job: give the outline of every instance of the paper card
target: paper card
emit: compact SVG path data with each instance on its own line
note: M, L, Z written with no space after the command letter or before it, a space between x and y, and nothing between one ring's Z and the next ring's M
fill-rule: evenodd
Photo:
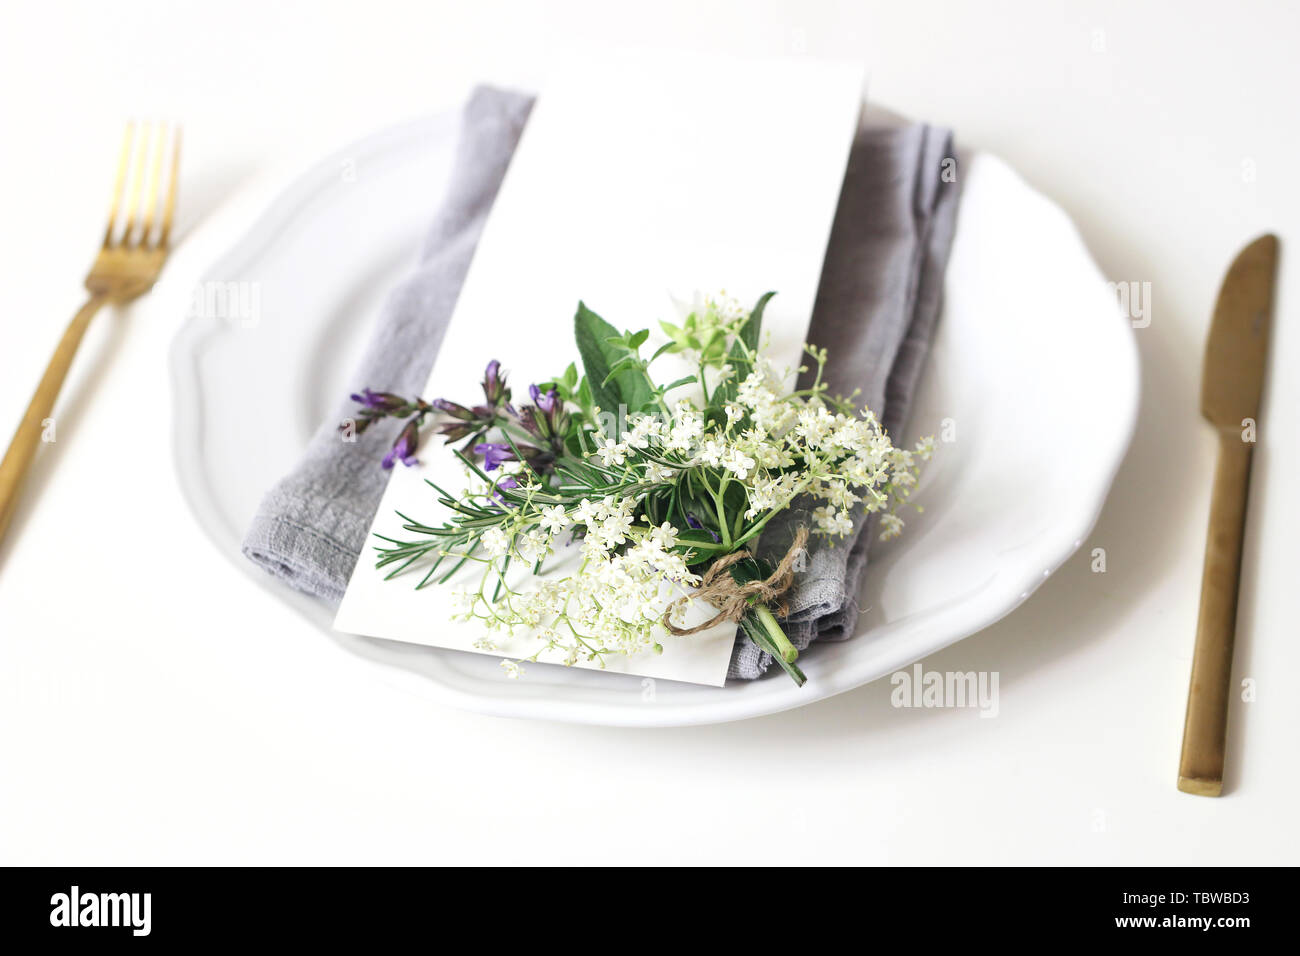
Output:
M769 289L779 292L765 311L764 326L777 367L798 368L859 109L864 72L855 65L800 60L746 61L694 55L631 54L583 61L554 77L538 99L495 202L423 397L474 401L486 362L499 358L518 397L533 383L551 379L577 359L572 318L580 299L618 328L658 328L659 318L679 322L672 300L691 301L697 292L726 291L748 305ZM470 651L484 632L473 624L451 622L457 580L415 591L419 571L386 582L368 550L358 562L334 625L346 632ZM402 538L397 510L431 525L449 517L424 479L458 492L465 485L462 467L438 440L429 435L420 450L420 466L394 469L371 532ZM719 686L724 683L736 626L726 623L687 638L664 637L662 654L606 655L606 670ZM493 637L499 657L529 658L537 647L528 634ZM563 575L568 562L564 553L551 560L549 574ZM692 608L693 621L706 620L706 606Z

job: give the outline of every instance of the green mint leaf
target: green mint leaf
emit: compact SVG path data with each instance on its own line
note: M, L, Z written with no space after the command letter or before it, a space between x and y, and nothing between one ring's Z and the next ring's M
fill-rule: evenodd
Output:
M630 411L638 411L652 399L651 388L639 370L625 370L614 373L614 366L628 357L625 341L612 326L580 301L574 319L575 338L593 403L605 411L616 412L621 403Z

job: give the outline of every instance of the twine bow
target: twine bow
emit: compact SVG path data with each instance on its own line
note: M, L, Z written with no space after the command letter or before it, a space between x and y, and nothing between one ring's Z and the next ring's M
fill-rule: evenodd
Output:
M755 598L766 604L782 596L792 585L794 564L806 544L808 533L806 528L799 527L790 547L772 574L765 579L739 584L726 569L752 555L747 549L722 556L705 571L698 589L690 596L681 598L669 605L663 616L663 625L674 636L686 636L708 629L725 620L739 622L752 605L751 599ZM717 609L718 613L704 623L688 628L679 628L671 622L670 618L675 609L693 599L702 599ZM772 610L778 616L785 616L787 608L783 602Z

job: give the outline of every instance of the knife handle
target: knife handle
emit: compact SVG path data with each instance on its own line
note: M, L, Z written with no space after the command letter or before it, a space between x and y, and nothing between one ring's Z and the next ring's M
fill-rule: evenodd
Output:
M1197 628L1177 788L1192 794L1218 797L1221 793L1240 570L1253 443L1245 441L1238 429L1220 429L1220 443L1213 487Z

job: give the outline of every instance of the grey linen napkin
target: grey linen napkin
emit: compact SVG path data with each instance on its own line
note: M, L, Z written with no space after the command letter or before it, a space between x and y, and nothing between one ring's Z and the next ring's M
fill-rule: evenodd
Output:
M893 434L901 426L933 329L956 207L956 187L939 181L940 163L952 154L950 133L919 125L896 129L864 125L853 144L808 340L830 348L835 357L829 379L832 391L847 394L857 388ZM378 321L374 339L354 377L354 386L417 395L424 387L484 223L532 105L528 96L480 87L465 106L456 163L447 197L428 235L417 269L391 294ZM351 443L340 442L336 424L354 410L347 402L336 418L321 425L297 466L266 495L245 538L243 550L250 559L290 585L337 605L366 540L388 477L376 464L395 438L400 422L377 424ZM791 593L790 637L801 649L814 639L842 639L851 635L858 611L853 602L873 532L860 530L836 548L809 545L809 560ZM748 680L763 674L771 660L745 638L739 636L728 676ZM775 529L765 540L777 542Z
M939 314L943 277L954 230L958 195L951 131L919 124L895 128L863 123L853 143L810 324L808 342L828 349L830 357L825 378L832 394L848 395L860 388L858 402L873 409L891 436L900 437ZM860 513L850 536L833 544L815 536L808 543L806 562L786 596L789 612L785 630L800 651L814 640L844 640L853 635L859 613L856 597L877 524ZM800 502L772 521L759 544L760 554L777 561L784 553L798 524L811 524L808 508ZM772 658L739 633L728 677L751 680L764 674Z
M355 392L368 387L410 396L423 391L485 222L532 106L532 97L479 86L464 107L455 162L446 197L426 237L417 268L390 295L377 322L374 337L352 380ZM266 494L244 539L243 553L253 561L292 586L336 604L340 602L367 537L389 476L377 464L394 440L401 423L387 421L368 429L352 443L343 443L337 425L355 411L355 403L346 402L336 417L321 424L296 467Z

